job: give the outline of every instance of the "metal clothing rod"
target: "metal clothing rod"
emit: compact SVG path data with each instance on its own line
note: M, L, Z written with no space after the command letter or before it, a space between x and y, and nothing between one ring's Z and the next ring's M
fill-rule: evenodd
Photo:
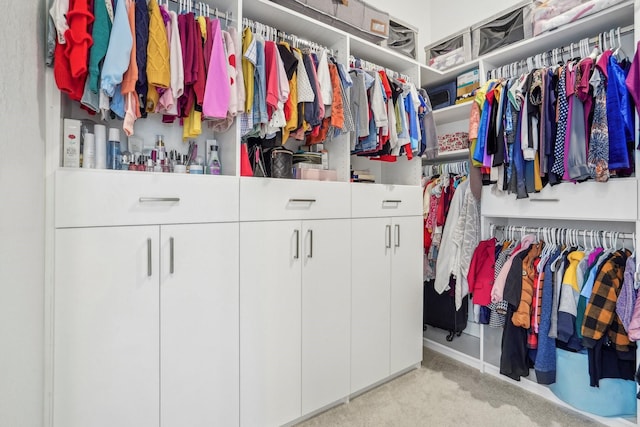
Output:
M441 175L452 174L461 175L469 175L469 162L465 160L466 161L454 161L450 162L438 163L430 165L426 165L424 168L425 176Z
M598 46L602 49L603 46L612 48L621 46L621 36L634 32L634 25L628 25L630 26L620 27L603 32L590 38L584 38L577 42L571 43L569 45L549 50L532 56L488 71L486 75L490 78L502 77L495 74L507 74L513 78L523 67L527 66L531 67L533 60L539 61L550 62L554 65L558 62L557 56L567 54L573 55L580 52L581 46L589 50L591 45ZM582 42L589 45L582 46ZM535 65L540 68L543 65Z
M560 237L561 240L565 241L578 238L585 239L597 238L609 240L612 239L616 240L619 239L635 241L636 235L633 233L585 229L578 229L555 227L537 227L502 225L490 224L491 234L494 237L497 230L509 234L513 233L528 234L535 234L539 236L543 233L548 232L555 233L556 237Z
M406 80L407 82L411 82L411 78L407 75L398 72L389 68L383 67L372 62L350 55L349 59L349 63L351 67L364 69L370 71L383 71L388 74L395 78L400 78Z
M315 42L310 41L299 37L293 34L282 31L276 28L247 18L243 18L242 23L244 27L248 27L260 34L267 39L273 41L277 41L281 40L290 42L296 48L305 47L316 52L319 52L325 50L332 56L336 56L337 52L332 49Z
M191 11L204 16L215 17L221 19L223 19L228 22L236 22L232 17L232 12L226 11L219 11L217 7L211 8L211 6L204 2L195 1L191 0L164 0L168 8L168 1L178 4L180 10L178 12L185 10Z

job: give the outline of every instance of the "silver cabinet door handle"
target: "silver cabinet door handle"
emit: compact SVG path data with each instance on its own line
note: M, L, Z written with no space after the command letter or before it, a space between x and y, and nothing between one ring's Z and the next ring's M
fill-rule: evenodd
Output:
M382 202L383 204L392 203L398 204L402 202L402 200L383 200Z
M385 248L386 247L387 249L391 248L391 225L386 225Z
M147 249L148 253L147 262L147 274L150 278L152 275L152 253L151 255L152 249L152 242L151 238L147 238Z
M295 254L293 258L295 259L299 259L299 252L300 246L299 242L300 232L297 228L295 231L294 229L295 234L296 246Z
M174 274L174 239L172 236L170 239L170 274Z
M289 201L291 203L315 203L316 201L316 199L297 198L290 198Z
M180 198L178 197L140 197L139 200L140 203L145 203L160 202L171 203L180 202Z
M308 258L312 258L313 256L313 230L309 229L308 232L308 233L310 240L310 244Z
M556 198L529 198L529 201L532 202L559 202L560 200Z
M395 247L400 247L400 226L401 225L397 224L395 226Z

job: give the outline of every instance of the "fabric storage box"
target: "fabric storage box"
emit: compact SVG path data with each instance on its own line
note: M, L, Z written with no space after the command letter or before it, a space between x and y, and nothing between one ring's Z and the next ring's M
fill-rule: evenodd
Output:
M471 33L469 27L446 38L425 46L426 64L435 69L440 70L445 70L472 60L472 54Z
M471 31L473 59L493 51L507 45L532 37L531 8L531 3L528 1L519 4L496 15L482 22L472 26Z
M389 35L388 39L382 41L381 45L416 60L417 51L416 46L418 35L418 29L403 22L391 17L389 21Z
M333 0L271 0L276 3L320 21L377 44L389 36L389 14L378 9L361 0L351 0L344 2Z
M448 107L455 104L456 99L457 87L457 83L455 81L431 88L427 88L427 93L429 97L432 107L435 110Z
M636 406L636 386L634 381L618 379L601 379L598 387L590 387L588 356L584 353L574 353L560 349L556 349L556 382L550 385L551 391L561 400L579 410L606 417L614 417L635 416L637 411Z
M533 35L536 36L547 31L557 28L603 10L616 4L624 2L624 0L547 0L544 1L535 0L532 9Z
M438 135L438 153L443 153L447 152L464 150L469 148L469 144L468 133L464 132L457 132L453 133Z

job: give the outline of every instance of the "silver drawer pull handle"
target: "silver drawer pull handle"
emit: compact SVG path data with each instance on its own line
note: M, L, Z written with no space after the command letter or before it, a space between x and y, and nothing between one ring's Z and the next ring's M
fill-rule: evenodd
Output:
M386 249L390 249L391 247L391 225L386 225L385 228L386 228L385 243L385 247Z
M296 198L292 198L288 200L291 203L315 203L316 201L316 199L306 199Z
M383 204L392 203L398 204L402 202L402 200L383 200L382 202Z
M170 274L174 274L174 239L172 236L170 239Z
M559 202L560 200L556 198L556 199L535 198L530 198L529 201L534 202Z
M140 197L139 200L140 203L161 202L180 202L180 198L178 197Z
M152 239L148 237L147 242L147 250L148 254L147 259L147 273L148 277L152 277L152 253L151 255L152 249Z

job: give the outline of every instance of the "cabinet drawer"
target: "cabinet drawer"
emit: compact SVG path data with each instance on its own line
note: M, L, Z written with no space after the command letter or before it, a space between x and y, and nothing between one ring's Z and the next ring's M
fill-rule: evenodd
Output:
M320 182L248 177L240 179L240 221L247 221L307 219L334 218L350 218L349 183L333 182Z
M55 175L55 224L56 228L73 227L183 223L225 222L238 220L238 179L234 177L197 175L169 174L138 172L94 170L58 170Z
M418 186L386 185L370 184L362 184L354 183L352 186L352 214L354 218L363 217L408 216L418 215L422 215L422 189Z
M488 217L567 219L584 220L637 221L637 203L638 199L637 188L637 181L632 178L613 179L606 183L599 183L591 181L578 184L564 183L552 187L547 185L540 193L530 194L528 199L515 199L515 195L507 194L499 196L492 193L490 187L483 187L481 210L483 216Z

